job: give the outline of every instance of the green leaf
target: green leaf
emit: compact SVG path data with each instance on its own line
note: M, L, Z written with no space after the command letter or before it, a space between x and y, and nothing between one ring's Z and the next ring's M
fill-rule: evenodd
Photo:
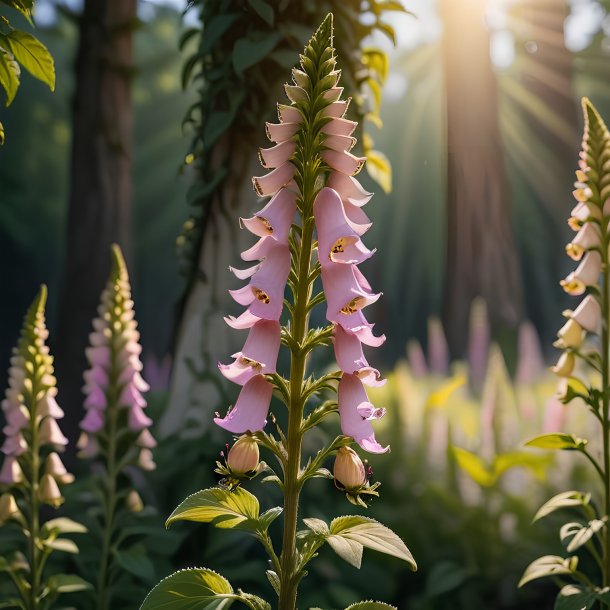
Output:
M234 69L237 74L242 74L245 70L261 61L274 49L282 36L277 32L270 33L268 32L262 32L263 36L256 40L249 38L242 38L237 41L233 49L232 61Z
M270 604L265 600L255 595L243 592L244 591L239 590L239 601L246 605L253 610L272 610Z
M33 76L48 85L52 92L55 87L55 74L54 61L48 50L36 37L29 33L17 30L13 30L11 33L0 38L0 40L14 56L17 61Z
M396 610L396 606L390 606L390 604L385 604L382 602L377 602L370 601L366 602L359 602L348 607L344 610Z
M268 3L263 0L248 0L248 3L252 8L269 26L273 27L274 21L274 11L272 7Z
M21 600L14 598L4 600L0 601L0 608L4 609L5 608L19 608L23 609L25 608L22 603Z
M87 533L87 529L84 525L65 517L59 517L61 518L52 519L44 523L42 528L41 535L44 537L48 536L52 533L56 535L59 534Z
M234 492L219 488L213 488L197 492L188 497L175 509L166 522L166 527L179 520L213 523L216 527L226 529L235 528L250 520L258 521L259 515L259 502L255 496L239 486Z
M570 553L574 552L584 545L597 533L605 526L605 520L595 519L585 524L574 522L567 523L562 526L560 530L560 536L561 542L565 544L569 540L570 540L565 549Z
M433 597L439 596L454 590L461 586L467 578L473 575L472 570L454 561L442 561L434 566L430 572L426 581L426 597Z
M31 24L32 22L31 18L34 2L34 0L2 0L2 2L10 7L15 9L24 15Z
M589 610L598 598L596 591L582 586L569 584L563 587L559 593L555 601L554 610Z
M574 573L578 564L578 557L574 556L569 558L564 558L559 556L547 555L534 560L526 569L517 587L520 587L533 580L549 576L556 576L564 574L570 574Z
M137 544L126 550L114 550L114 556L119 566L128 572L148 583L152 583L155 579L155 571L154 564L147 555L145 546L142 544Z
M57 574L49 577L47 584L51 592L62 593L69 593L92 589L92 585L78 576L70 574Z
M328 525L322 520L315 518L307 518L303 519L303 523L311 530L316 534L323 536L327 536L330 535L330 531Z
M280 580L278 575L275 571L270 570L266 571L266 575L276 594L279 596L280 592Z
M392 172L391 165L387 157L379 151L375 150L369 150L366 154L367 163L366 164L367 171L371 178L380 185L385 193L390 193L392 189Z
M556 495L546 502L537 512L533 519L534 522L550 514L555 511L563 508L582 507L588 506L591 498L591 494L577 491L567 491Z
M200 47L200 52L204 54L208 53L212 49L214 45L220 38L240 16L238 13L229 13L227 14L222 14L214 15L205 25Z
M539 435L525 442L525 446L533 447L542 449L557 450L578 450L583 448L588 442L586 439L582 439L570 434L560 433L549 433L545 434Z
M20 83L19 79L20 73L20 69L12 54L4 48L0 46L0 85L4 88L7 97L6 106L9 106L12 102L17 92Z
M79 551L78 547L74 541L67 539L59 538L46 541L43 541L43 544L47 547L56 551L65 552L78 555Z
M495 480L495 476L488 468L481 458L477 455L459 447L452 447L453 454L459 467L467 473L475 482L484 487L488 487L494 484Z
M283 511L283 507L275 507L268 510L261 514L258 520L260 524L260 528L262 531L266 531L274 520L278 518Z
M3 145L5 141L5 133L4 128L1 122L0 123L0 145Z
M177 572L164 579L152 589L141 605L140 610L224 610L230 607L233 602L237 597L233 592L231 585L225 578L210 570L201 568L202 569L188 569Z
M411 553L402 540L391 530L373 519L359 516L345 516L334 519L330 525L330 534L325 538L336 553L349 563L359 569L361 562L363 547L369 548L398 558L407 562L413 572L418 568Z

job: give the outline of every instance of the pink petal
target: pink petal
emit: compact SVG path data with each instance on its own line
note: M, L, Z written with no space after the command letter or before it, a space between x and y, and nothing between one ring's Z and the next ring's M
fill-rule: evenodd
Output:
M261 267L252 277L249 286L255 298L249 307L249 311L254 315L267 320L278 320L282 312L285 287L290 270L290 254L288 245L276 244L270 251Z
M273 142L280 143L290 139L294 136L300 127L299 123L282 123L278 124L266 123L266 133L269 140Z
M278 243L276 239L271 235L268 235L258 240L251 248L242 252L241 255L242 260L247 261L261 260L267 256L270 249Z
M36 415L44 417L46 416L50 416L56 419L60 419L64 417L64 411L59 406L54 396L47 392L38 403L36 409Z
M12 485L23 481L23 473L18 461L14 456L6 456L3 462L2 468L0 471L0 483L8 485Z
M271 236L278 242L287 243L290 229L296 210L296 194L287 189L281 189L269 202L266 206L252 217L247 219L241 219L241 221L246 228L254 234L260 237Z
M146 427L139 435L135 442L135 444L139 447L147 448L151 449L157 446L157 442L156 441L150 432Z
M130 407L137 406L143 408L145 407L147 403L140 392L133 383L127 383L123 389L119 398L119 406L124 407Z
M224 317L224 321L231 327L238 330L246 329L250 328L257 322L262 318L253 315L248 309L238 317L230 316Z
M96 385L102 387L107 386L108 382L108 374L106 370L100 366L93 366L92 368L87 370L83 373L83 377L86 385L89 386Z
M233 433L240 434L248 431L255 432L263 429L266 423L266 419L270 404L273 387L263 376L259 375L254 377L243 386L235 405L223 419L216 417L213 421L221 427Z
M291 141L287 141L278 144L273 147L265 149L259 149L259 158L262 166L267 169L277 168L290 160L296 149L296 143Z
M593 296L589 294L585 298L571 315L570 317L576 321L582 327L589 332L599 334L601 322L601 308L598 301Z
M239 289L233 290L229 290L228 292L237 303L244 306L248 306L255 300L255 296L249 284Z
M341 118L346 112L350 102L350 99L346 100L342 100L334 101L323 110L323 115L326 116L336 118Z
M80 428L85 431L92 434L97 432L104 427L104 419L103 414L100 410L93 408L87 409L87 411L85 416L80 424Z
M321 128L321 132L328 135L351 136L357 126L357 122L341 118L334 118Z
M346 328L341 320L347 319L361 309L377 301L382 293L372 294L362 286L363 277L354 265L332 265L323 268L321 273L323 286L327 302L327 320L337 322Z
M77 442L77 447L79 450L79 456L85 458L91 458L96 456L99 452L99 446L96 439L92 436L86 433L87 432L82 432Z
M332 87L323 92L323 98L329 101L333 102L338 101L342 94L344 89L343 87Z
M362 349L362 345L357 336L344 330L340 325L335 325L333 337L335 357L340 369L347 374L356 374L364 384L372 386L380 386L385 384L387 380L382 380L379 371L369 366Z
M99 347L87 347L85 350L88 361L93 366L97 365L106 368L108 368L110 364L110 349L106 346L101 346Z
M327 135L323 141L323 145L328 149L334 150L340 152L345 151L349 152L355 145L357 141L356 138L347 136L337 135Z
M283 123L295 123L299 124L303 122L303 117L300 112L296 107L282 104L278 104L277 107L278 116L279 120Z
M251 267L243 270L234 268L230 266L229 269L238 279L242 280L249 279L260 267L262 263L259 263Z
M54 418L50 417L45 417L42 421L39 428L40 434L40 444L51 444L55 446L64 446L68 444L68 439L63 434Z
M389 446L383 447L376 441L373 429L369 419L362 416L362 414L369 416L382 415L369 401L361 381L356 376L344 374L341 379L338 389L338 400L342 434L353 438L362 448L371 453L383 453L389 451Z
M136 432L151 426L153 422L149 417L144 414L144 412L140 406L136 404L129 409L128 416L128 425L129 429Z
M85 399L84 404L85 408L91 408L99 410L105 409L107 404L107 399L104 391L98 386L93 386L87 389L88 394Z
M220 371L226 378L240 385L244 384L257 374L275 373L280 344L280 324L276 321L261 320L251 328L249 334L242 351L233 355L235 361L229 365L218 364Z
M22 434L20 433L14 434L16 435L6 437L0 451L6 455L10 455L17 456L22 455L27 450L28 446ZM2 430L6 434L7 426Z
M362 168L366 161L366 157L357 157L347 152L339 152L331 150L323 150L320 155L325 162L330 168L348 175L351 176L357 174Z
M374 253L366 248L355 231L350 226L344 211L343 204L337 192L325 186L318 194L314 203L314 214L318 237L318 247L320 264L324 267L335 263L352 264L358 264L371 257Z
M254 189L260 197L274 194L281 188L287 185L292 179L296 170L295 166L288 161L263 176L252 178Z
M327 185L337 191L344 202L348 202L354 206L361 207L367 203L372 198L373 194L368 192L362 187L357 179L340 172L331 172L328 180Z

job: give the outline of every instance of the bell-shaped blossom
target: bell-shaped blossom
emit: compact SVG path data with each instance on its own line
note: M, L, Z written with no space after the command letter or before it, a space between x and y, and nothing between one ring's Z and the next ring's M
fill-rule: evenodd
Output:
M382 293L370 293L370 287L361 273L354 265L335 264L327 267L323 267L321 273L324 291L327 302L327 319L332 322L339 323L347 330L351 329L351 324L347 320L362 309L378 300Z
M553 345L560 349L568 349L566 348L578 349L582 344L584 340L584 330L574 319L569 318L557 333L558 338Z
M0 470L0 483L9 486L23 482L23 472L19 463L16 457L12 455L7 455L3 461L2 467Z
M588 251L575 271L571 273L563 280L560 283L564 290L571 295L580 295L585 293L587 287L598 284L601 272L602 260L598 251Z
M267 169L277 168L290 160L296 149L296 142L286 141L266 149L259 149L259 158L262 166Z
M361 207L367 203L371 199L373 194L366 191L354 177L336 171L330 173L327 184L327 186L335 190L340 196L343 202L357 207Z
M264 429L272 395L273 387L262 375L256 375L243 386L235 405L229 410L224 418L217 417L213 420L216 424L230 432L238 434L248 432L254 432Z
M556 365L551 367L551 371L560 377L570 377L575 367L575 355L571 352L567 351L562 353Z
M582 226L573 240L566 247L566 252L573 260L578 261L582 258L585 252L600 245L600 235L598 227L593 223L587 222Z
M233 354L234 361L231 365L218 364L220 371L229 380L240 385L244 385L255 375L275 373L280 344L280 326L278 321L261 320L251 328L242 351Z
M251 218L241 219L241 223L251 232L255 235L262 238L270 236L276 241L287 245L290 228L296 211L296 194L286 189L281 189L264 207Z
M288 246L281 244L276 244L270 250L261 266L253 275L249 283L241 289L228 291L237 303L248 307L248 311L253 315L266 320L279 320L283 308L284 290L290 270L290 252Z
M369 365L364 355L361 342L357 336L344 330L340 325L335 324L333 338L335 357L340 369L345 373L356 376L365 384L371 386L380 386L385 384L387 380L382 380L379 371Z
M106 444L97 442L97 435L117 434L120 430L110 430L110 411L127 411L126 431L135 438L150 427L153 422L144 412L147 404L143 394L150 388L141 375L143 367L140 356L142 350L139 340L140 336L135 319L128 274L119 246L113 246L112 268L107 285L102 294L97 318L93 322L93 331L90 335L90 347L85 351L90 367L84 374L85 409L86 413L80 424L82 432L78 445L81 457L94 458ZM101 459L109 459L107 455L102 452ZM116 460L126 456L112 456Z
M576 206L572 210L571 215L568 220L568 224L574 231L579 231L585 223L591 220L597 220L601 219L601 210L593 204L588 204L583 201L579 201Z
M366 157L358 157L346 151L338 151L327 149L322 152L321 156L325 163L332 169L347 175L352 176L360 172L366 161Z
M601 308L599 302L591 295L587 295L576 309L572 312L568 310L563 314L572 319L579 324L582 328L591 333L599 333L601 325Z
M275 194L283 187L285 187L292 179L296 170L295 166L291 162L287 161L265 175L253 178L253 185L258 195L262 197Z
M341 428L343 434L351 437L365 450L372 453L383 453L389 451L389 446L383 447L376 440L371 422L382 417L385 413L385 409L375 408L369 400L361 380L355 375L344 374L339 382L338 393L338 399Z
M336 191L327 187L319 192L314 203L314 215L318 237L318 256L322 267L332 266L333 263L358 264L371 257L374 252L367 249L362 242L357 232L350 226L340 197Z

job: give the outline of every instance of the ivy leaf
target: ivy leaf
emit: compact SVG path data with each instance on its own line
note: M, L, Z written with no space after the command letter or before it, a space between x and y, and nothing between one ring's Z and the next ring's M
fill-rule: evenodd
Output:
M52 92L55 88L55 71L53 59L45 45L40 42L36 37L29 33L17 30L13 30L11 33L0 38L3 44L13 55L18 62L33 76L48 85Z
M590 588L586 588L579 585L574 585L570 584L563 587L559 593L555 601L554 610L589 610L598 599L597 592Z
M248 3L257 14L271 27L273 27L274 21L274 11L271 5L263 0L248 0Z
M7 97L6 106L9 106L12 102L18 90L20 82L19 78L20 74L20 69L18 64L11 53L2 47L0 45L0 85L4 88Z
M391 530L373 519L359 516L343 516L333 520L330 525L330 535L326 535L326 540L336 553L346 561L358 569L361 565L362 553L364 547L372 549L398 558L407 562L413 572L418 568L411 553L402 540Z
M239 39L235 44L233 51L232 60L234 69L237 74L241 74L250 67L258 63L268 55L276 46L282 37L278 32L259 32L257 38L248 37Z
M560 530L560 536L561 542L565 544L569 540L570 540L565 549L570 553L574 552L584 545L597 533L605 526L605 520L595 519L585 524L574 522L567 523L562 526Z
M546 434L539 435L525 442L525 446L533 447L542 449L557 450L580 450L589 442L585 439L578 438L571 434L561 433L548 433Z
M534 522L550 514L555 511L563 508L582 507L588 506L591 498L591 494L577 491L567 491L556 495L546 502L537 512L533 519Z
M236 597L230 584L224 577L208 569L186 569L175 573L164 579L152 589L141 605L140 610L181 610L224 610L230 607Z
M49 577L47 585L51 592L60 593L69 593L92 589L92 585L78 576L70 574L57 574Z
M533 580L549 576L556 576L564 574L571 574L575 572L578 564L578 557L574 556L569 558L564 558L559 556L547 555L534 560L526 569L517 587L520 587Z
M379 151L375 150L369 150L366 154L367 163L366 164L367 171L371 178L380 185L385 193L390 193L392 189L392 172L391 165L387 157Z
M382 602L367 601L369 602L359 602L348 607L344 610L396 610L396 606L390 606L390 604L385 604Z

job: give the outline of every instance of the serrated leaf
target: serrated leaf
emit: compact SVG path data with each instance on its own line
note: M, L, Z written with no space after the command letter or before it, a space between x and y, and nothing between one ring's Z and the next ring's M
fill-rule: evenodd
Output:
M74 541L67 539L59 538L42 542L47 547L57 551L75 554L79 553L78 547Z
M370 150L366 152L366 168L368 173L373 180L379 184L385 193L390 193L392 189L392 170L391 165L387 157L379 151L375 150Z
M269 26L273 27L274 21L274 12L273 7L263 0L248 0L248 3L252 8Z
M495 480L494 475L479 456L462 448L457 447L453 447L452 450L458 466L468 474L475 482L484 487L488 487L494 484Z
M87 533L87 529L84 525L65 517L52 519L44 523L41 532L43 537L47 536L51 533L60 534Z
M269 527L273 521L279 517L283 511L283 507L275 507L268 510L261 514L258 520L260 524L260 529L265 532Z
M271 605L265 600L255 595L243 592L244 591L239 590L239 599L252 610L271 610Z
M581 448L587 444L588 440L578 438L571 434L561 433L549 433L545 434L539 435L525 442L525 446L551 450L576 450Z
M215 572L201 568L181 570L164 579L152 589L141 605L140 610L224 610L230 607L236 597L230 584L226 579Z
M267 570L266 575L268 579L276 594L279 596L280 592L280 580L278 575L275 571Z
M71 574L57 574L49 577L47 581L47 585L52 592L63 593L69 593L92 589L92 585L78 576Z
M382 602L367 601L369 602L358 602L347 607L345 610L397 610L396 606L390 606L390 604L385 604Z
M345 516L334 519L330 525L330 534L326 539L333 550L349 563L359 568L361 564L362 552L364 547L399 558L407 562L412 570L416 570L417 566L412 554L404 543L392 530L372 519L359 516Z
M213 488L197 492L188 497L175 509L166 522L166 527L179 520L184 520L200 522L209 522L219 528L226 529L235 528L250 520L259 520L259 502L255 496L241 487L233 491L217 488Z
M55 87L55 69L53 59L46 46L30 33L17 30L14 30L7 35L0 37L2 44L12 53L15 58L31 75L45 83L53 91Z
M315 518L307 518L303 519L303 523L311 530L316 534L326 536L330 534L330 531L328 526L323 520Z
M9 106L12 102L18 90L20 82L19 80L20 72L19 66L9 51L0 46L0 84L5 90L7 99L6 102L6 106Z
M555 601L554 610L589 610L598 598L596 591L582 586L569 584L563 587L559 593Z
M549 576L556 576L564 574L572 574L576 569L578 562L578 557L574 556L569 558L564 558L559 556L547 555L534 560L526 569L517 587L520 587L533 580Z
M598 519L594 519L585 524L574 522L567 523L562 526L560 530L560 536L561 542L565 544L571 538L565 549L571 553L577 550L584 545L598 532L605 526L605 521Z
M266 57L276 46L281 38L281 35L277 32L265 32L263 36L256 40L249 38L241 38L234 45L232 57L233 66L236 73L240 74L250 67L256 64Z
M569 508L581 506L588 506L591 498L591 494L577 491L567 491L556 495L546 502L537 512L533 519L534 522L562 508Z

